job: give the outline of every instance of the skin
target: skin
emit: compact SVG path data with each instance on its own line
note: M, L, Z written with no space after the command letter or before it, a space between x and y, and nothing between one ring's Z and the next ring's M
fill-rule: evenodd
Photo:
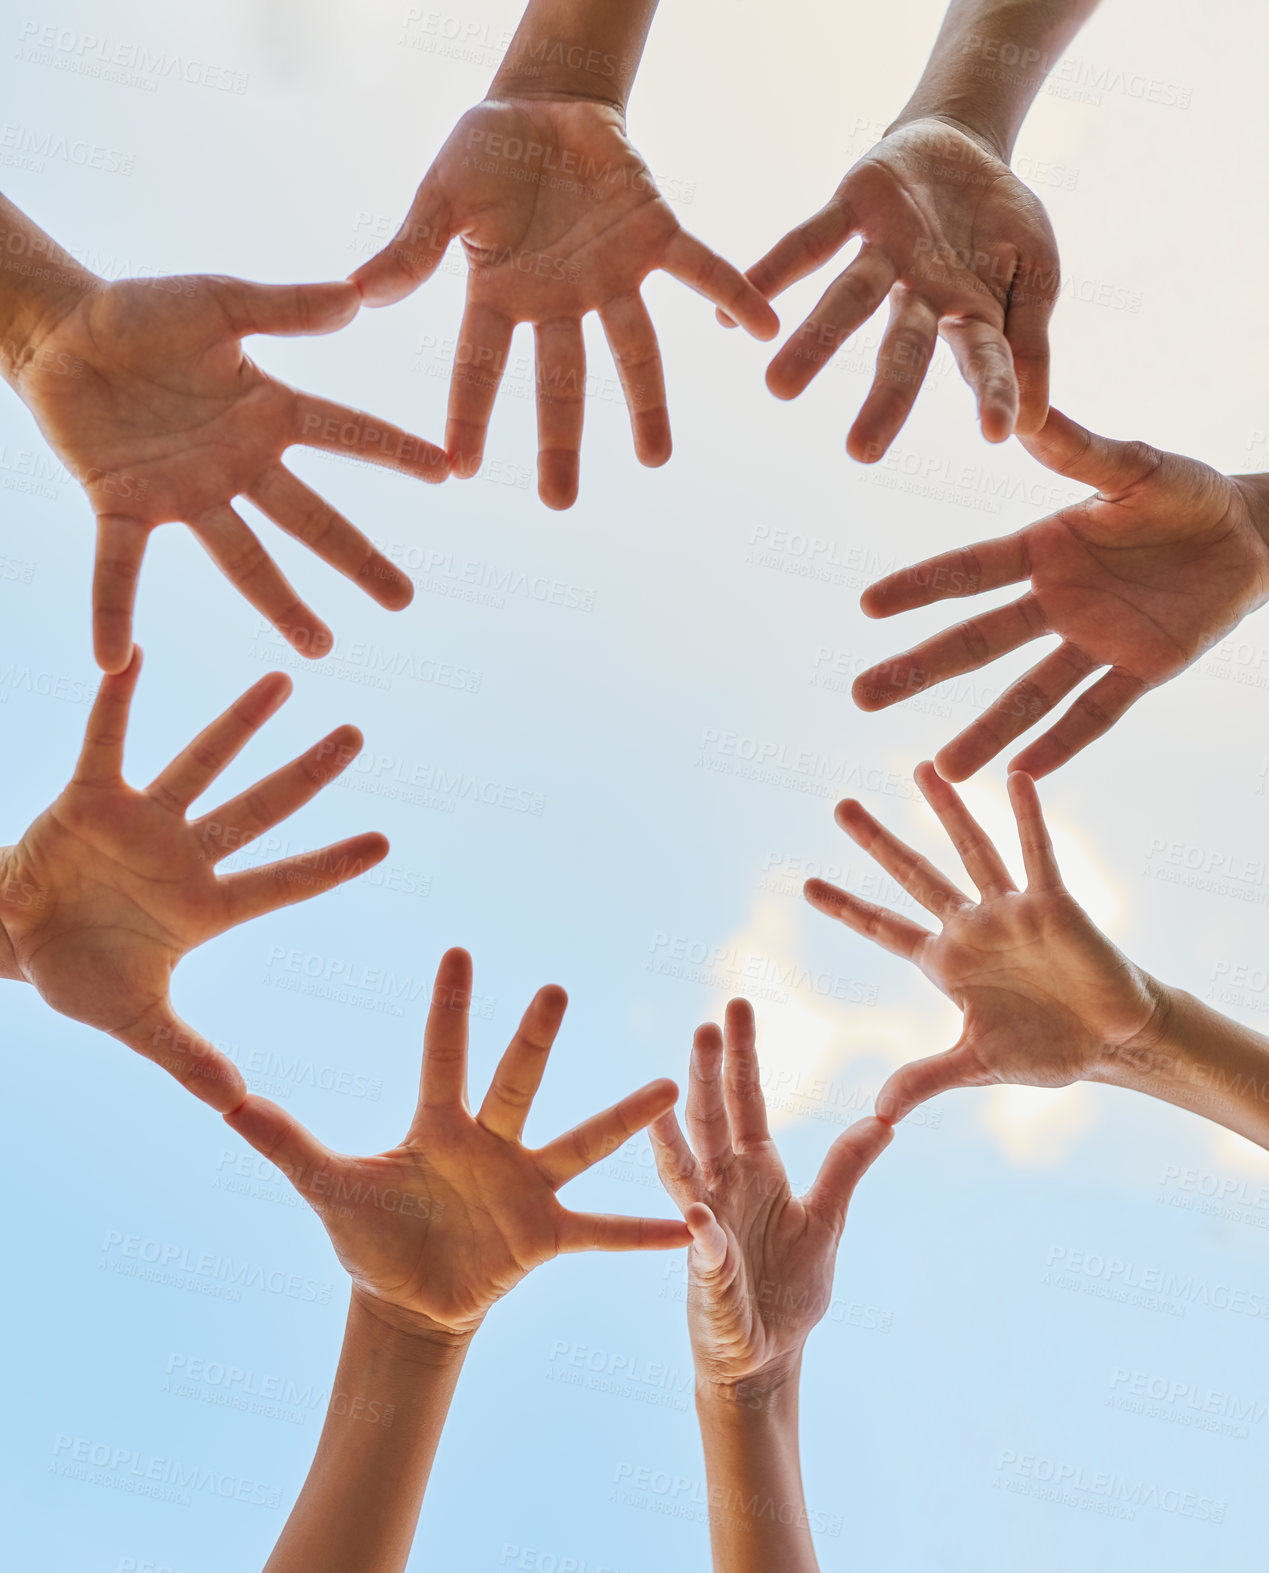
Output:
M975 901L927 859L897 839L854 799L837 805L837 823L940 923L938 933L821 880L808 880L804 891L813 907L917 966L963 1012L962 1033L950 1050L901 1066L881 1089L875 1109L880 1118L893 1123L933 1096L955 1088L1000 1084L1057 1087L1084 1080L1132 1089L1204 1116L1269 1149L1269 1039L1227 1019L1183 991L1163 984L1125 957L1092 922L1063 884L1032 777L1014 771L1008 780L1026 875L1026 887L1018 890L998 852L951 786L926 762L914 772L918 786L944 827L979 895Z
M567 1004L564 990L549 985L534 996L476 1114L467 1106L466 1069L472 966L465 950L447 951L439 966L426 1029L418 1105L404 1140L388 1152L370 1158L331 1152L282 1108L252 1094L225 1120L284 1173L321 1219L353 1287L348 1332L334 1390L403 1409L389 1428L356 1420L332 1403L313 1469L267 1567L269 1572L396 1573L405 1566L431 1462L463 1359L489 1308L531 1271L562 1252L681 1248L691 1236L678 1220L595 1215L570 1211L555 1193L673 1105L678 1089L667 1079L654 1082L538 1149L523 1144L524 1127Z
M129 665L137 584L149 535L162 524L184 522L235 588L303 655L319 658L332 648L331 631L292 587L232 503L240 495L389 610L400 610L412 599L412 584L361 533L281 463L286 450L297 443L396 469L429 482L444 479L449 467L439 448L356 410L291 388L259 368L244 352L242 340L252 334L326 334L347 325L360 309L359 293L351 283L269 286L209 275L104 282L79 266L13 206L0 197L0 230L9 249L0 270L0 366L63 464L84 488L98 523L93 588L94 650L102 669L117 674ZM37 250L43 261L35 270L20 265Z
M756 337L770 340L779 328L775 313L745 276L683 229L625 132L625 103L656 4L570 4L563 0L531 4L485 101L463 115L426 175L400 230L381 252L351 275L371 307L395 304L432 276L452 239L461 238L468 265L467 302L455 352L445 445L455 476L470 477L480 469L488 426L516 323L532 322L535 336L539 496L549 508L568 508L578 497L586 370L581 318L597 311L618 371L630 414L636 457L647 466L662 466L671 456L671 440L661 353L639 287L653 270L665 270L727 312ZM614 75L525 67L536 40L575 40L582 56L619 62Z
M1052 409L1042 430L1023 445L1053 472L1098 488L1094 495L1014 534L938 555L880 580L860 598L865 613L876 618L1029 580L1021 599L972 618L863 673L853 685L855 702L868 711L883 708L948 679L978 669L1035 638L1055 633L1062 641L935 757L946 780L965 780L1052 710L1092 672L1108 668L1051 727L1016 756L1009 767L1039 778L1056 769L1111 727L1139 697L1182 672L1269 597L1269 492L1265 477L1226 477L1201 462L1134 442L1099 437Z
M779 399L795 398L885 300L890 307L872 386L846 438L847 453L859 462L874 463L885 453L912 410L940 335L946 340L976 401L980 429L990 443L1040 429L1048 406L1049 360L1048 325L1061 288L1057 246L1043 205L1009 168L1018 132L1044 79L1096 5L1096 0L951 0L924 72L908 103L877 144L850 169L826 205L783 237L747 274L768 300L826 264L856 237L861 248L769 365L766 385ZM1020 70L1000 66L1001 61L1027 62Z
M693 1041L686 1112L690 1146L671 1109L649 1129L659 1174L693 1234L688 1254L688 1325L697 1378L697 1403L711 1491L711 1540L717 1573L763 1573L776 1566L789 1573L815 1573L818 1567L805 1512L798 1451L797 1398L804 1343L831 1303L836 1256L854 1188L893 1135L889 1127L876 1117L859 1121L834 1142L812 1187L803 1198L794 1197L768 1127L757 1058L753 1011L747 1000L730 1001L722 1033L713 1023L699 1028ZM737 1512L737 1505L756 1499L793 1509L775 1514Z
M184 954L237 925L334 888L380 862L389 848L381 834L363 834L305 855L223 877L215 865L297 811L343 771L362 748L360 731L342 726L296 760L210 813L189 819L186 812L290 694L291 682L284 674L268 674L186 748L143 792L130 787L121 775L128 716L142 661L136 649L124 674L104 677L87 725L83 747L72 781L15 845L0 852L0 976L31 983L55 1011L107 1033L165 1068L197 1096L223 1112L241 1104L246 1089L237 1067L176 1015L169 995L171 976Z

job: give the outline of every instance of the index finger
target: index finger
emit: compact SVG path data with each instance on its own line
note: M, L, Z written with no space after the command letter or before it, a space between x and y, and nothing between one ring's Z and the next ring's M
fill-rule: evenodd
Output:
M999 537L942 553L883 577L864 591L859 604L866 615L873 618L887 617L950 598L964 598L1030 578L1030 568L1025 529L1008 536Z
M712 302L757 339L765 341L774 337L779 329L778 317L766 299L745 275L695 237L680 229L671 238L662 255L659 266Z
M103 676L86 726L84 740L73 778L75 785L117 784L122 778L123 755L131 704L142 664L142 652L134 645L128 665L122 672Z
M108 673L119 674L126 670L132 651L132 624L139 576L149 531L135 520L107 514L97 519L97 539L92 590L94 655L99 666Z

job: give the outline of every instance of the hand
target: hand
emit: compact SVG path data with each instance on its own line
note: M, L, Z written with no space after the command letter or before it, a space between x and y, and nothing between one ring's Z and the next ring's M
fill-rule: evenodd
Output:
M1158 1038L1166 1012L1164 992L1156 982L1131 963L1098 930L1063 885L1031 777L1015 771L1008 781L1027 878L1026 890L1018 891L997 851L955 792L927 762L917 767L915 781L946 830L981 898L977 904L927 860L886 831L856 800L840 802L835 816L846 833L942 924L938 934L818 879L806 882L809 903L884 948L913 962L964 1014L962 1034L951 1050L900 1068L881 1089L875 1109L880 1118L894 1123L928 1098L951 1088L1005 1083L1057 1088L1081 1080L1111 1080L1116 1058L1130 1059Z
M1041 432L1023 443L1035 457L1057 473L1099 488L1096 494L1017 533L939 555L877 582L860 599L867 615L880 617L1030 579L1030 590L1019 599L940 634L856 678L853 697L864 710L881 709L943 680L974 670L1044 634L1059 634L1061 642L935 757L939 771L950 781L965 780L1042 717L1096 668L1111 667L1053 726L1010 763L1036 779L1056 769L1112 726L1141 695L1180 673L1269 597L1269 522L1264 501L1252 486L1183 456L1093 435L1054 409Z
M880 345L873 385L847 437L847 452L859 462L874 462L883 456L908 417L941 333L975 396L982 433L991 443L1040 428L1048 405L1048 324L1059 293L1059 265L1054 237L1043 206L981 138L948 120L928 117L897 127L855 164L825 206L779 241L747 274L768 300L826 263L854 236L862 237L862 248L769 365L766 384L777 397L788 400L800 394L841 345L890 297L889 321Z
M830 1305L836 1254L851 1197L860 1178L892 1138L893 1131L879 1119L861 1119L834 1142L810 1191L801 1200L792 1196L782 1162L769 1133L756 1053L753 1011L747 1000L733 999L727 1007L723 1034L712 1023L699 1028L693 1042L686 1116L692 1142L690 1149L671 1108L649 1128L660 1177L690 1227L688 1313L691 1342L697 1369L712 1384L780 1382L795 1370L805 1340Z
M379 1157L349 1157L329 1151L285 1110L253 1094L225 1118L253 1147L281 1168L322 1219L340 1261L353 1280L354 1292L379 1318L400 1330L448 1339L470 1337L490 1307L536 1266L566 1251L662 1249L686 1246L689 1232L678 1221L595 1215L567 1211L555 1197L557 1189L614 1151L677 1098L671 1081L656 1081L537 1150L522 1145L523 1129L568 1001L562 988L545 987L534 997L501 1061L477 1116L471 1116L466 1099L467 1029L472 977L470 956L452 949L441 959L426 1027L419 1102L403 1143Z
M453 236L461 236L468 263L467 305L455 353L446 435L446 449L457 476L473 476L481 467L486 431L516 323L535 324L540 498L551 508L567 508L577 497L586 371L581 318L597 310L625 390L638 460L648 466L664 465L672 452L663 373L656 335L638 289L649 272L662 268L726 310L758 338L771 339L779 327L775 314L743 275L682 228L626 134L623 113L610 103L510 98L485 101L463 116L428 172L394 240L352 275L370 306L394 304L433 274Z
M263 372L242 351L245 334L327 334L356 316L360 299L350 283L268 287L217 276L91 282L71 291L33 345L14 383L52 447L87 493L97 518L97 555L93 590L95 658L106 671L119 673L128 665L137 582L149 534L163 523L184 521L221 571L302 655L321 656L331 648L331 631L299 597L231 503L242 496L388 609L402 609L412 598L411 582L357 530L280 462L286 449L297 443L392 467L433 482L444 478L448 466L439 449L362 413L295 390Z
M317 852L218 878L214 866L302 807L343 770L361 749L361 734L351 725L339 728L296 760L211 813L189 821L186 812L290 694L290 679L276 672L263 678L170 764L143 793L126 785L121 772L128 715L140 668L140 650L135 650L126 672L103 678L72 782L13 847L0 853L0 958L7 976L27 979L57 1012L106 1032L162 1066L199 1097L222 1112L241 1102L246 1088L236 1066L176 1016L169 997L170 976L185 953L230 928L338 886L379 862L389 849L382 835L362 834Z

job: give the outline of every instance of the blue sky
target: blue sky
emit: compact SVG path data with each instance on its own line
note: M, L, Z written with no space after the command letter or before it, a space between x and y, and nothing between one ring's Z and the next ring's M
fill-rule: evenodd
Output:
M864 472L842 450L872 357L851 350L790 407L764 392L765 348L716 328L709 307L667 278L646 288L665 354L677 453L659 473L636 466L602 335L593 331L581 501L561 515L535 501L533 412L522 381L498 400L483 477L435 489L296 449L292 466L400 558L420 588L405 614L385 614L265 524L270 545L341 641L224 779L226 797L344 719L363 727L368 750L346 778L279 831L281 854L367 828L387 832L393 849L376 878L234 932L187 960L176 977L176 1006L334 1147L377 1151L401 1135L412 1107L427 983L447 944L471 947L482 1006L471 1063L478 1091L534 988L557 980L573 999L529 1133L542 1140L655 1074L682 1075L692 1028L747 982L789 1171L800 1183L897 1062L952 1042L957 1015L918 974L806 911L795 892L810 871L868 890L873 873L831 822L838 781L930 853L945 847L909 776L1029 655L906 709L864 718L846 696L853 672L944 621L937 609L887 627L861 618L857 590L891 564L1023 525L1074 494L1016 449L985 446L945 350L887 465ZM823 1567L1242 1568L1260 1543L1269 1395L1261 1309L1269 1307L1269 1160L1244 1141L1114 1089L952 1094L903 1128L853 1204L830 1316L811 1341L804 1387L803 1456ZM68 1573L203 1572L262 1563L308 1465L343 1326L344 1281L319 1225L221 1124L152 1067L5 984L10 1393L0 1484L12 1562ZM100 16L69 3L31 6L4 24L4 190L99 272L218 271L271 280L343 275L390 231L455 117L482 93L515 8L229 2L211 16L129 1ZM1018 153L1057 228L1068 283L1055 322L1054 401L1088 425L1196 454L1225 469L1269 468L1261 350L1246 304L1269 259L1254 183L1269 151L1256 74L1268 24L1249 3L1225 6L1201 34L1179 4L1106 5L1032 114ZM412 1563L478 1573L706 1566L701 1457L688 1397L681 1257L563 1259L536 1274L492 1314L470 1356L440 1452ZM1135 960L1263 1029L1269 1024L1264 859L1269 628L1263 613L1042 789L1071 888ZM920 0L899 20L820 4L781 10L738 0L723 31L712 7L663 7L632 103L630 130L688 226L743 266L820 203L914 83L942 7ZM70 773L95 680L89 641L90 526L83 501L13 398L0 405L2 822L15 837ZM137 622L147 656L127 758L140 783L282 653L181 530L165 530L149 551ZM463 279L448 265L422 292L328 340L255 342L262 365L438 438ZM669 1212L641 1140L571 1189L579 1206ZM511 809L457 797L412 802L401 780L432 769L510 789ZM86 32L166 63L121 83L84 71ZM989 827L1008 831L998 767L967 794ZM187 1502L137 1494L178 1470L198 1472ZM735 769L756 752L782 762L773 783ZM780 304L792 327L830 274ZM153 1258L184 1268L183 1288L144 1275ZM476 62L440 50L467 23ZM1198 888L1202 869L1237 867L1218 891ZM246 1265L239 1298L209 1293ZM100 148L92 162L32 147Z

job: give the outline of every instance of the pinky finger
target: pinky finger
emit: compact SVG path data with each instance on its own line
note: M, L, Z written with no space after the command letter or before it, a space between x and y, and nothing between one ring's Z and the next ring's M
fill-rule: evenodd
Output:
M1075 701L1056 724L1011 761L1009 768L1038 779L1057 769L1090 743L1110 729L1148 689L1142 680L1119 668L1113 668Z
M678 230L668 244L659 263L662 268L724 310L730 318L757 339L765 341L773 339L779 330L779 320L773 308L749 279L731 264L686 231Z
M661 1250L682 1248L692 1243L693 1234L684 1221L574 1212L565 1210L560 1221L558 1244L561 1252L575 1252L592 1250L619 1251Z

